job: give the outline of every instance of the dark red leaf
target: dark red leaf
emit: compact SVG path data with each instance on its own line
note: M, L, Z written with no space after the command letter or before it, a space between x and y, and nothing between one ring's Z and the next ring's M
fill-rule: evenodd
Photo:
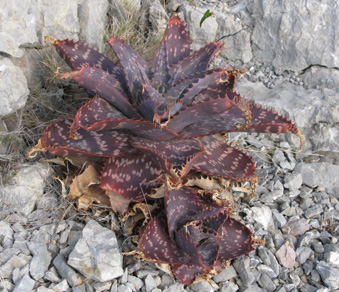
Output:
M214 99L220 96L224 96L226 92L228 96L232 101L232 95L231 93L234 88L236 79L234 75L229 71L225 71L224 75L222 76L220 80L211 84L206 88L202 90L194 101L197 101L197 99L202 100L208 99L210 98Z
M230 179L233 179L239 181L249 179L255 174L255 165L251 157L250 157L241 151L222 142L212 137L206 137L200 139L206 151L196 159L192 167L195 170L206 174L220 176Z
M291 132L295 134L298 132L294 124L289 120L285 117L276 113L271 110L263 108L259 106L251 104L251 109L253 120L252 118L250 127L249 127L244 130L249 132L268 133L284 133Z
M202 230L205 226L207 229L205 230L210 230L217 231L221 225L229 215L229 211L227 208L226 210L224 206L220 206L217 208L213 208L215 209L205 211L191 217L192 220L202 221L202 227L201 225Z
M167 101L174 101L179 99L183 99L183 105L190 105L194 101L194 97L199 94L199 99L202 100L212 98L216 98L220 96L224 96L226 92L233 89L234 85L234 77L231 72L220 68L215 68L217 69L208 70L201 72L194 72L184 78L180 79L179 82L172 87L166 92L165 96Z
M191 170L193 165L194 165L195 161L199 156L203 154L205 150L204 149L200 152L199 152L188 158L186 162L183 167L179 170L179 174L180 178L183 178L188 175L188 174Z
M115 192L130 200L134 200L141 201L145 199L145 195L149 193L152 189L158 185L158 184L152 181L158 178L162 171L162 170L152 159L149 155L141 153L135 154L124 157L108 159L101 176L101 188Z
M236 258L242 255L247 254L253 250L253 246L252 233L247 227L238 221L230 217L228 217L224 222L218 231L220 238L213 239L220 244L219 256L219 260L222 262Z
M143 98L143 100L151 100L159 104L165 101L163 95L158 92L154 87L147 83L145 83L144 86L144 93L146 98Z
M194 245L195 246L196 246L201 242L211 237L219 236L216 231L204 226L202 221L198 220L194 220L187 223L177 232L182 233L187 235L185 236L189 236Z
M138 146L140 147L136 147L136 148L145 153L148 154L155 163L160 166L163 171L170 175L172 175L173 174L171 170L173 166L170 163L161 153L156 150L151 149Z
M218 51L222 48L222 43L212 42L199 50L194 52L180 61L178 63L171 67L169 72L173 83L176 83L182 78L189 75L192 72L199 72L207 70L209 64L212 59Z
M112 48L116 55L119 61L125 76L130 94L133 98L133 102L141 99L143 87L145 76L149 74L150 69L146 61L133 49L129 46L123 41L116 37L112 37L108 42Z
M163 39L160 44L156 53L152 61L151 67L152 69L152 85L160 90L159 91L159 92L163 92L168 85L169 84L167 84L170 78L169 74L168 63L167 65L166 45L166 41Z
M59 40L48 37L51 42L55 47L57 52L66 62L73 70L79 70L83 65L92 67L96 67L101 68L111 74L126 88L126 82L122 71L120 67L115 64L114 62L104 55L97 50L90 47L82 43L67 39L63 40Z
M166 225L166 220L163 213L158 216L152 219L149 224L148 224L139 241L138 250L141 254L144 259L148 261L164 263L169 263L174 264L187 262L190 257L179 248L175 243L170 240L167 230Z
M132 137L131 142L134 147L148 149L151 151L156 151L160 153L164 157L174 166L180 166L185 164L188 158L202 151L203 150L199 144L199 143L193 140L189 141L168 141L164 142L160 141L154 141L138 137Z
M119 111L102 98L98 96L96 96L91 99L83 105L80 108L76 113L72 127L73 132L80 128L85 128L97 121L109 119L120 118L126 117Z
M175 14L170 20L167 26L164 36L166 43L166 51L168 66L171 67L179 61L186 57L190 55L190 43L188 33L185 25L183 21Z
M159 125L145 121L135 120L125 118L127 119L110 119L96 122L86 127L87 130L96 131L107 130L105 131L114 130L127 130L133 133L134 135L143 137L148 139L161 141L162 140L167 140L175 138L177 134L171 131L166 128L161 128Z
M67 72L56 75L62 79L73 79L83 86L87 89L94 92L98 94L108 102L119 110L128 117L136 119L141 119L141 117L135 109L131 104L121 89L120 84L113 76L99 68L93 67L87 67L83 66L80 71Z
M197 192L184 186L182 188L176 189L167 190L165 193L165 202L167 218L169 233L171 238L173 238L173 232L177 229L179 224L185 224L187 220L193 221L192 220L193 217L200 213L213 210L217 206L220 208L216 203L209 202L209 203L204 202L201 198L198 197Z
M185 91L183 95L182 100L184 105L191 105L195 98L199 93L199 98L204 99L208 98L214 99L220 96L224 96L227 89L231 87L228 85L231 74L227 71L223 69L217 68L217 69L205 71L205 74L200 78L193 81L190 85Z
M176 279L185 285L189 285L192 284L197 276L203 274L204 270L202 265L198 262L193 260L189 261L189 262L181 264L175 264L171 265L172 271Z
M191 234L186 233L185 230L174 230L173 236L173 241L175 241L179 248L184 251L191 257L193 261L199 262L199 257L198 250L195 243L190 235Z
M188 33L185 25L176 14L170 20L167 26L164 36L154 57L152 61L152 65L153 79L154 84L166 84L169 79L168 69L179 61L186 57L190 54L190 43Z
M155 101L151 100L143 100L145 101L141 101L140 105L138 107L138 111L144 119L150 122L153 122L156 110L157 110L157 104Z
M99 131L93 131L89 132L83 129L79 129L77 133L77 139L70 138L69 133L72 122L71 120L59 120L61 121L54 122L45 129L41 141L44 148L53 154L63 156L76 156L91 155L105 157L118 157L133 153L136 151L130 144L128 135L120 131L105 132Z
M221 266L221 265L219 261L219 253L220 247L218 242L214 241L214 239L208 239L202 243L199 248L199 252L200 260L203 266L205 267L214 268L218 267L220 270Z
M214 120L217 116L218 122L224 118L227 122L228 127L225 128L225 132L236 128L236 125L240 125L245 123L244 115L240 109L235 105L231 102L227 96L215 99L211 99L197 103L187 107L182 111L172 118L168 124L168 128L173 131L177 133L181 131L186 127L196 123L202 123L208 121L212 121L209 123L213 124L212 120ZM232 118L230 121L228 117L230 110L237 113L233 115L238 115L238 120L232 122L233 120ZM212 127L207 129L214 132L214 127ZM217 126L217 123L214 124Z

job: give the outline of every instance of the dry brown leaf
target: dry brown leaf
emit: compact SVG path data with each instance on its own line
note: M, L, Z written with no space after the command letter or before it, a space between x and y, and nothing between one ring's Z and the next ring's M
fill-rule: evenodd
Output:
M110 202L108 197L105 195L105 191L98 186L100 185L92 185L87 188L87 189L83 194L78 200L78 209L83 209L85 210L92 206L93 202L97 203L98 204L106 206L110 206Z
M100 158L101 157L91 156L69 156L69 157L64 158L70 162L75 166L80 168L83 167L84 164L90 162L94 163L98 161Z
M69 196L73 199L75 199L81 197L90 185L100 184L100 177L98 172L93 165L89 164L86 168L83 173L75 177L72 182L70 186L70 191Z
M78 205L78 209L82 209L86 210L92 206L93 202L107 206L111 205L110 204L109 198L105 195L105 191L99 187L100 181L100 176L98 172L92 164L88 164L83 173L75 177L72 182L70 186L70 190L69 195L72 200L77 200Z
M131 201L131 200L125 198L119 194L111 191L106 191L106 196L109 198L110 204L114 212L121 214L119 215L124 215L126 212Z
M46 162L53 163L64 166L66 166L65 161L65 159L61 157L55 157L57 158L47 159L41 159L41 160Z

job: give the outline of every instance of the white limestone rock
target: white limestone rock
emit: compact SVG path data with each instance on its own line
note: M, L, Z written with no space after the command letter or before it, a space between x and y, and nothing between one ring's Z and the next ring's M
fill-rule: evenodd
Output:
M272 212L270 208L266 206L262 206L264 207L252 207L251 209L253 213L252 216L255 221L263 226L266 231L270 225L274 224L273 221Z
M0 199L0 210L2 209L13 212L17 212L25 216L29 215L34 209L37 201L43 194L46 180L49 176L51 172L50 168L47 164L37 163L33 165L22 166L8 184L3 186L2 191L3 195Z
M37 281L44 277L44 276L47 271L51 261L51 256L47 249L47 245L45 243L39 242L28 242L27 245L29 249L33 255L32 261L30 263L30 275L31 275L33 279L37 280Z
M13 64L11 60L7 58L0 59L0 116L5 116L13 113L18 110L24 106L28 97L29 91L26 80L24 74L21 69Z
M2 1L0 12L0 51L15 57L22 57L24 53L22 46L35 43L39 41L36 29L38 20L35 9L34 1L26 0L14 0L12 1Z
M312 188L318 187L323 188L330 194L339 199L339 182L338 177L339 169L339 165L336 165L325 162L320 163L300 163L296 166L295 173L302 175L303 184L308 186Z
M83 1L79 6L80 35L80 39L86 42L89 46L98 48L101 52L104 45L103 38L108 22L108 18L107 14L109 9L109 4L107 0L101 0L97 1Z
M86 277L102 282L109 281L123 275L122 262L122 257L120 253L117 240L114 232L101 226L94 220L90 220L82 231L82 236L75 246L68 259L68 264L80 272Z
M249 62L252 58L252 51L250 43L250 33L244 30L242 30L232 35L226 37L221 40L225 45L225 50L222 51L221 56L222 56L227 59L230 60L234 61L239 60L244 64Z
M78 1L66 0L55 1L41 0L41 12L43 16L43 22L41 32L41 40L43 41L45 36L51 36L58 39L63 39L68 38L72 39L77 40L80 32L80 25L78 15Z
M212 42L216 39L216 35L218 30L218 23L215 17L210 17L206 19L200 28L200 22L206 10L206 9L202 8L194 7L188 5L184 5L181 10L183 12L184 18L187 23L190 38L192 41L192 49L196 50L211 42Z
M310 0L306 2L300 1L286 1L254 0L249 7L250 13L254 21L254 28L252 36L254 57L260 62L267 64L271 64L275 67L285 70L301 71L313 64L316 64L328 67L339 67L339 41L337 28L339 25L339 7L336 0L328 0L322 1L314 0Z

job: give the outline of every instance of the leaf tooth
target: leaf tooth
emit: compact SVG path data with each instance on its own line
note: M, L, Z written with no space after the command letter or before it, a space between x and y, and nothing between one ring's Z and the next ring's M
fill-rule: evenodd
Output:
M283 133L290 132L298 136L300 140L300 150L302 147L304 139L298 130L294 123L285 116L278 113L269 107L265 107L262 105L258 105L254 103L250 103L250 108L252 113L252 117L251 124L244 130L248 132L271 133Z
M213 129L206 128L207 133L200 134L195 136L188 136L191 138L207 135L215 134L221 132L228 132L236 130L236 124L231 121L229 116L227 115L227 111L233 111L233 115L234 115L240 119L244 119L242 111L225 95L224 97L213 98L215 99L209 98L201 101L191 105L187 105L183 110L178 112L178 114L172 117L168 124L168 128L180 134L177 139L182 139L184 138L181 132L189 131L189 127L199 126L199 123L207 122L212 123L213 121ZM225 121L230 129L221 129L216 131L217 127L223 126L216 124L215 116L218 116L218 121L223 120Z
M186 161L186 162L179 171L179 174L180 178L183 178L188 175L188 174L192 168L194 162L197 158L199 156L203 154L206 150L204 149L201 150L203 151L194 154L187 158Z
M220 89L222 95L226 93L229 76L228 71L220 68L205 71L205 74L201 78L197 78L193 80L191 84L186 88L182 95L183 102L185 105L192 104L196 96L201 95L205 92L208 93L208 97L213 99L221 95L218 94L212 97L210 88L211 89L221 84L227 86ZM226 79L222 80L222 75L226 75Z

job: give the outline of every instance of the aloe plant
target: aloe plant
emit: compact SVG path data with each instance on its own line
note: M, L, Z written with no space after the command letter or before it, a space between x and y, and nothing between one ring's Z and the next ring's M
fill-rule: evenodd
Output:
M97 162L95 166L100 174L98 188L109 197L112 192L119 194L113 199L130 202L141 201L157 187L165 186L164 210L150 221L141 237L138 252L146 260L169 264L175 277L185 284L190 284L200 276L206 278L219 271L223 262L250 252L258 241L252 238L251 231L242 224L229 216L230 210L226 204L214 201L211 196L201 197L192 189L184 186L185 179L199 173L235 181L250 181L254 187L257 178L252 158L240 150L218 139L217 134L234 132L283 133L291 132L301 137L295 125L285 117L249 102L233 90L239 70L216 68L208 68L211 62L223 47L221 43L213 42L192 53L189 38L185 25L178 16L173 16L170 20L162 40L151 63L147 63L137 52L117 37L112 37L108 42L118 59L118 63L84 44L70 40L58 40L48 37L57 51L73 71L55 74L61 79L74 79L85 88L91 97L78 111L73 118L55 121L46 128L37 146L29 152L32 157L36 151L42 151L65 157L80 157Z

